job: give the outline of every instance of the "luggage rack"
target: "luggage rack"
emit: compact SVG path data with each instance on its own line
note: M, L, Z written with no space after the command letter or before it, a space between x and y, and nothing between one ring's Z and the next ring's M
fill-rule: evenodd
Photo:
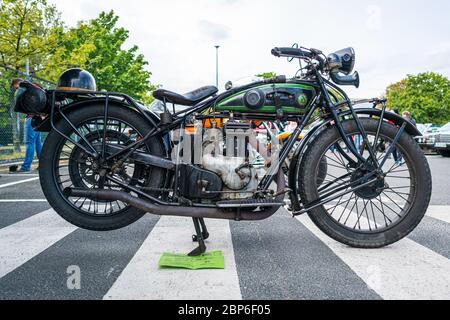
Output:
M158 124L148 114L146 109L140 105L132 98L126 94L114 92L96 91L74 90L53 90L48 92L51 94L50 125L51 129L87 153L95 158L100 157L97 151L78 130L71 122L63 111L65 105L59 106L57 104L57 95L63 95L67 97L74 96L84 96L105 99L104 116L104 120L107 124L109 113L109 106L111 98L114 97L122 98L122 103L126 103L134 108L157 128ZM56 128L55 121L56 114L59 114L72 128L77 136L79 136L88 147L88 148L72 139ZM107 128L105 125L104 132L104 137L106 137ZM106 143L105 138L102 144Z

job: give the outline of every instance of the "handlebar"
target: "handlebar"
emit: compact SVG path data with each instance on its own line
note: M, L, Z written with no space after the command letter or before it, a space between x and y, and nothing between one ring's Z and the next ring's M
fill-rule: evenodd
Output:
M333 82L339 85L353 85L358 88L360 83L359 74L355 72L349 76L349 71L329 63L330 58L325 56L322 51L313 48L295 47L274 47L271 52L275 57L288 57L290 62L293 58L307 60L307 66L303 68L301 64L300 66L301 70L307 70L307 72L301 75L307 76L313 76L316 72L328 74ZM350 48L352 52L350 61L341 61L341 64L347 63L347 64L351 63L351 66L346 65L346 68L354 69L353 68L354 61L351 61L354 57L354 50ZM336 53L338 60L344 60L343 54L349 49L345 49ZM344 75L340 74L341 70Z
M305 50L298 48L283 47L279 48L277 47L273 49L272 50L272 54L277 57L283 57L304 58L308 58L312 59L314 56L314 54Z
M322 70L325 68L327 61L322 57L322 53L320 50L314 49L297 48L289 47L277 47L272 50L272 54L277 57L283 57L303 59L317 60L319 63L319 69Z

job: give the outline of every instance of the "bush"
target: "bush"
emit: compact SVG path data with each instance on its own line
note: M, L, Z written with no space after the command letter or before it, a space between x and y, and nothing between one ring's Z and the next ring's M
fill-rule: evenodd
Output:
M397 108L401 112L409 110L418 123L428 123L445 124L450 122L450 80L444 76L433 72L428 72L419 74L415 76L409 75L404 79L388 87L387 91L388 107L392 109Z

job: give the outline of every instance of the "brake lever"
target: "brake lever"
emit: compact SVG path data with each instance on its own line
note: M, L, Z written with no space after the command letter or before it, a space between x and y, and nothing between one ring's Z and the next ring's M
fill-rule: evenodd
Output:
M308 50L313 53L318 56L318 55L322 55L323 53L321 50L312 48Z

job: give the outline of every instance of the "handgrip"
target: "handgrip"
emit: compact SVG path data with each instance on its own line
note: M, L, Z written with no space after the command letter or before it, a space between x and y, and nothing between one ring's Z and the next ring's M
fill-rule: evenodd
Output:
M273 49L272 50L272 55L276 56L277 57L281 57L283 56L288 57L301 58L303 57L312 58L313 54L304 50L298 48L282 47L277 47Z

